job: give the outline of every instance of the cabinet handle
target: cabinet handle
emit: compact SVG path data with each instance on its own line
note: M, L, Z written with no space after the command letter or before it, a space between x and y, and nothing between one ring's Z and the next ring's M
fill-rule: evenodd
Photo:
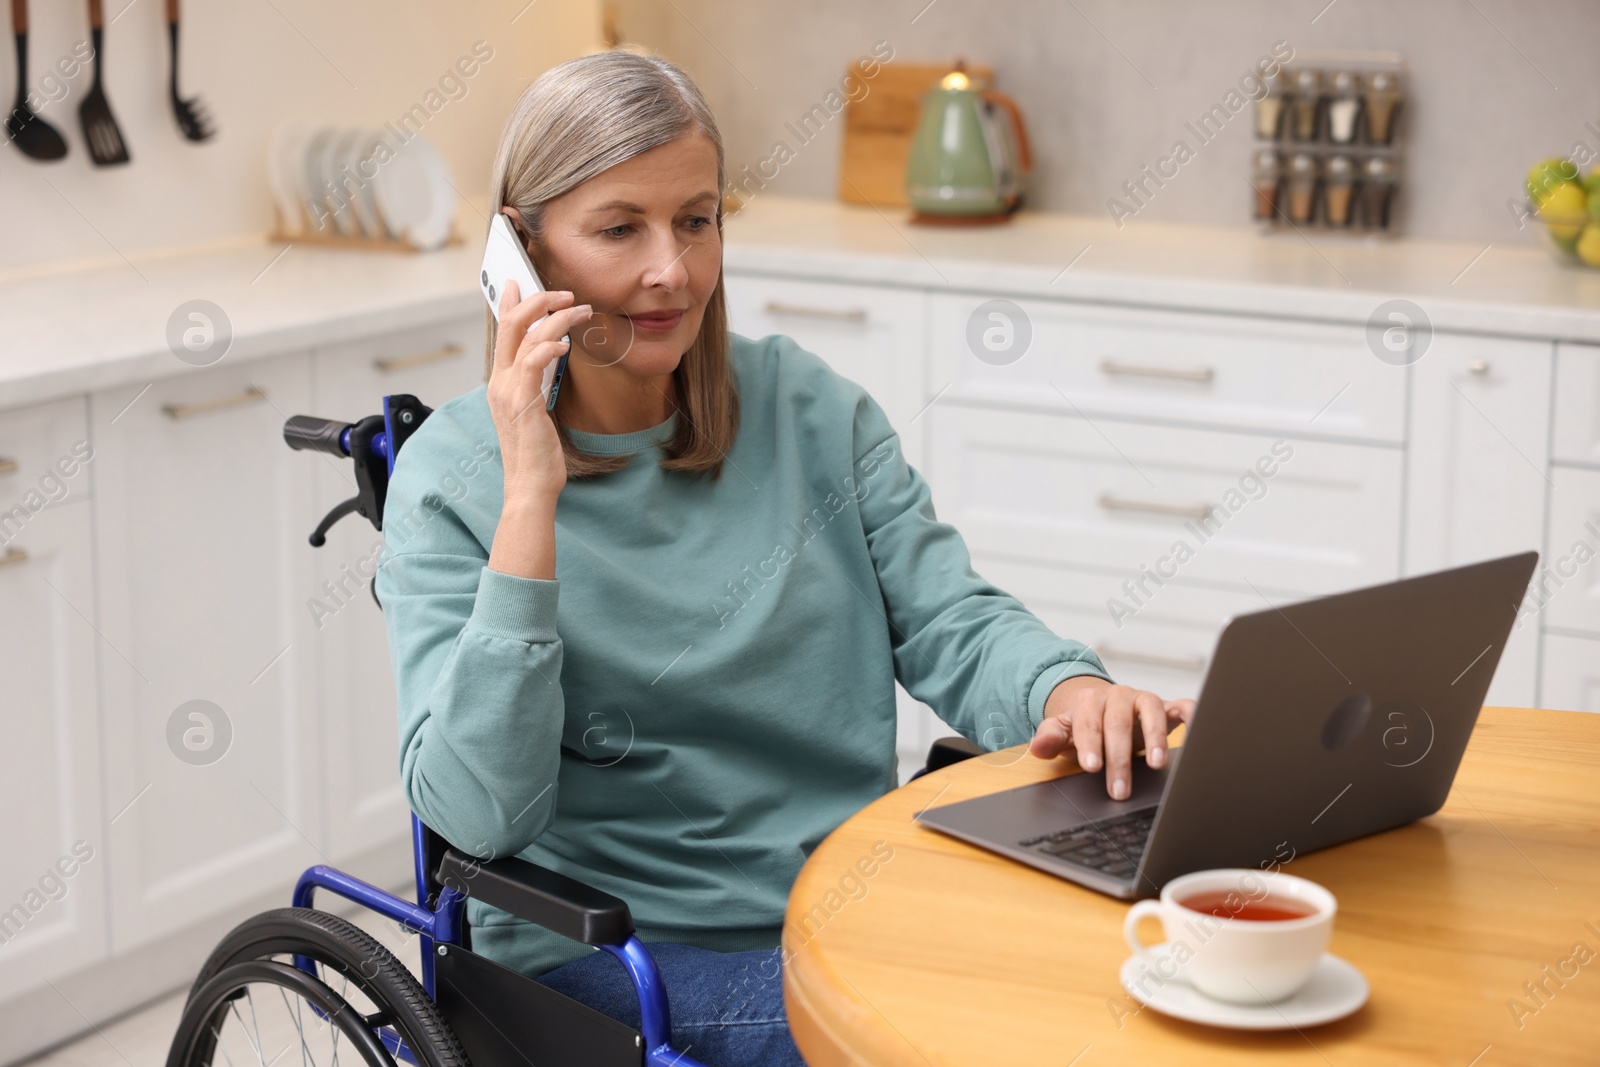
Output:
M14 547L8 547L4 555L0 557L0 566L23 563L28 559L29 555L26 550Z
M1468 361L1467 365L1467 369L1469 373L1475 376L1486 376L1489 371L1489 365L1487 361L1481 358L1475 358Z
M16 461L8 458L0 457L0 474L8 474L13 473L18 469L18 465Z
M1214 377L1214 367L1179 368L1133 364L1122 362L1108 358L1100 361L1099 368L1103 373L1110 375L1182 380L1208 384Z
M1171 656L1120 648L1108 645L1100 645L1093 648L1097 655L1104 659L1120 660L1189 671L1200 671L1205 665L1206 659L1204 655Z
M175 420L212 411L234 407L260 400L266 399L266 393L253 384L237 395L210 400L183 404L162 404L163 413Z
M453 343L436 350L403 357L382 357L373 360L373 366L384 373L391 373L395 371L459 356L465 351L461 346Z
M868 310L859 308L849 309L839 309L812 307L780 303L776 301L769 301L764 305L767 314L821 318L846 322L863 323L868 319Z
M1204 504L1184 505L1150 501L1129 500L1117 497L1109 493L1101 493L1098 499L1099 506L1108 510L1133 511L1137 512L1198 519L1204 519L1211 514L1212 506Z

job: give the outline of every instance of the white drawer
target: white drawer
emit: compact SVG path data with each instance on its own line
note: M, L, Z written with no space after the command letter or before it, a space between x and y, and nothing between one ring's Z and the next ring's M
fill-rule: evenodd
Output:
M976 554L973 568L986 580L1016 597L1061 637L1077 640L1096 650L1114 681L1153 691L1167 699L1197 696L1220 632L1231 617L1287 604L1293 597L1273 596L1269 600L1251 591L1241 592L1173 582L1159 589L1131 616L1112 603L1127 604L1122 577L1076 569L1037 566Z
M1025 353L1010 363L980 361L969 344L969 321L991 294L950 294L931 297L929 397L949 387L945 396L1088 414L1116 414L1155 420L1402 443L1407 369L1379 361L1367 347L1364 328L1206 314L1099 307L1062 301L1016 300L1031 327L1031 341Z
M325 417L355 420L380 411L383 394L410 393L432 408L453 397L472 390L484 382L486 340L484 319L476 314L395 332L369 336L316 348L313 352L314 397L317 404L325 403L329 382L346 377L357 368L369 374L379 391L365 400L366 409L355 411L320 410L313 413ZM331 374L326 371L332 360L341 363L340 370Z
M1553 443L1552 456L1557 461L1600 465L1600 345L1561 342L1557 345Z
M1582 631L1600 635L1600 470L1556 467L1550 469L1552 483L1550 517L1545 549L1523 610L1540 610L1546 626Z
M75 396L0 412L0 543L13 538L27 523L27 517L50 507L89 499L92 480L87 468L94 460L88 436L85 397Z
M921 460L919 427L911 423L926 402L921 394L924 326L924 295L918 291L855 284L850 285L759 275L735 274L724 277L731 331L755 339L776 333L791 337L800 347L820 357L839 374L861 385L884 410L894 428L901 433L909 461L915 465Z
M1397 577L1402 456L1398 449L1047 415L938 405L931 408L929 478L937 513L958 528L975 551L1054 565L1073 564L1136 573L1146 566L1167 579L1226 582L1245 589L1330 593ZM1214 507L1211 520L1201 520L1202 510Z

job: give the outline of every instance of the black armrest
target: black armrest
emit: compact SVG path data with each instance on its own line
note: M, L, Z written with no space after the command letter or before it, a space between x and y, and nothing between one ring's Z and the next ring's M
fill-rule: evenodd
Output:
M983 749L967 739L957 736L938 738L931 744L924 770L929 772L936 771L953 764L983 754Z
M636 929L626 902L575 879L524 860L510 857L483 862L453 848L445 850L437 874L439 883L574 940L591 945L623 943Z

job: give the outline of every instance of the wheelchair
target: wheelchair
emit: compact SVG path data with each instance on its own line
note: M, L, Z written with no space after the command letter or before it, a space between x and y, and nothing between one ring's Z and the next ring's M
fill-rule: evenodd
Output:
M339 1046L368 1067L397 1067L397 1060L420 1067L703 1067L672 1047L667 990L624 900L515 856L482 861L452 846L411 815L416 900L406 900L327 865L312 866L298 878L290 907L263 912L240 923L215 947L191 986L167 1059L167 1067L246 1067L276 1067L279 1057L337 1067ZM637 1030L520 973L472 952L465 907L468 896L617 957L637 992L641 1024ZM288 446L353 460L358 494L334 507L309 535L312 547L321 547L330 526L355 511L380 530L387 487L398 451L433 410L408 393L383 398L383 412L352 423L301 415L287 419L283 433ZM336 894L399 924L420 942L420 975L414 975L392 952L359 926L313 906L318 890ZM963 738L941 738L915 777L982 752Z

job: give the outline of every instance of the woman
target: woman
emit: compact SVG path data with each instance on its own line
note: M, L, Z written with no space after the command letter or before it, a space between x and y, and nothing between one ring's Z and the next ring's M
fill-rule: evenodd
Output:
M702 94L679 69L658 58L608 51L552 68L524 91L507 123L493 168L492 204L513 218L548 292L504 294L498 330L491 320L485 386L441 404L402 451L387 497L385 561L377 577L398 685L403 781L412 809L453 844L483 858L517 854L625 899L666 980L675 1046L708 1063L800 1063L784 1019L778 942L788 889L807 855L842 820L895 786L896 679L963 735L991 750L1030 741L1030 754L1049 759L1071 744L1088 770L1106 765L1109 790L1122 793L1140 736L1154 739L1146 759L1162 766L1166 731L1194 706L1115 684L1085 645L1057 637L1013 598L975 575L957 530L936 520L926 483L904 460L897 435L873 397L782 335L751 340L728 333L721 273L722 140ZM598 951L470 900L473 949L638 1026L638 1006L620 964ZM538 385L570 333L572 354L556 408L548 414Z

